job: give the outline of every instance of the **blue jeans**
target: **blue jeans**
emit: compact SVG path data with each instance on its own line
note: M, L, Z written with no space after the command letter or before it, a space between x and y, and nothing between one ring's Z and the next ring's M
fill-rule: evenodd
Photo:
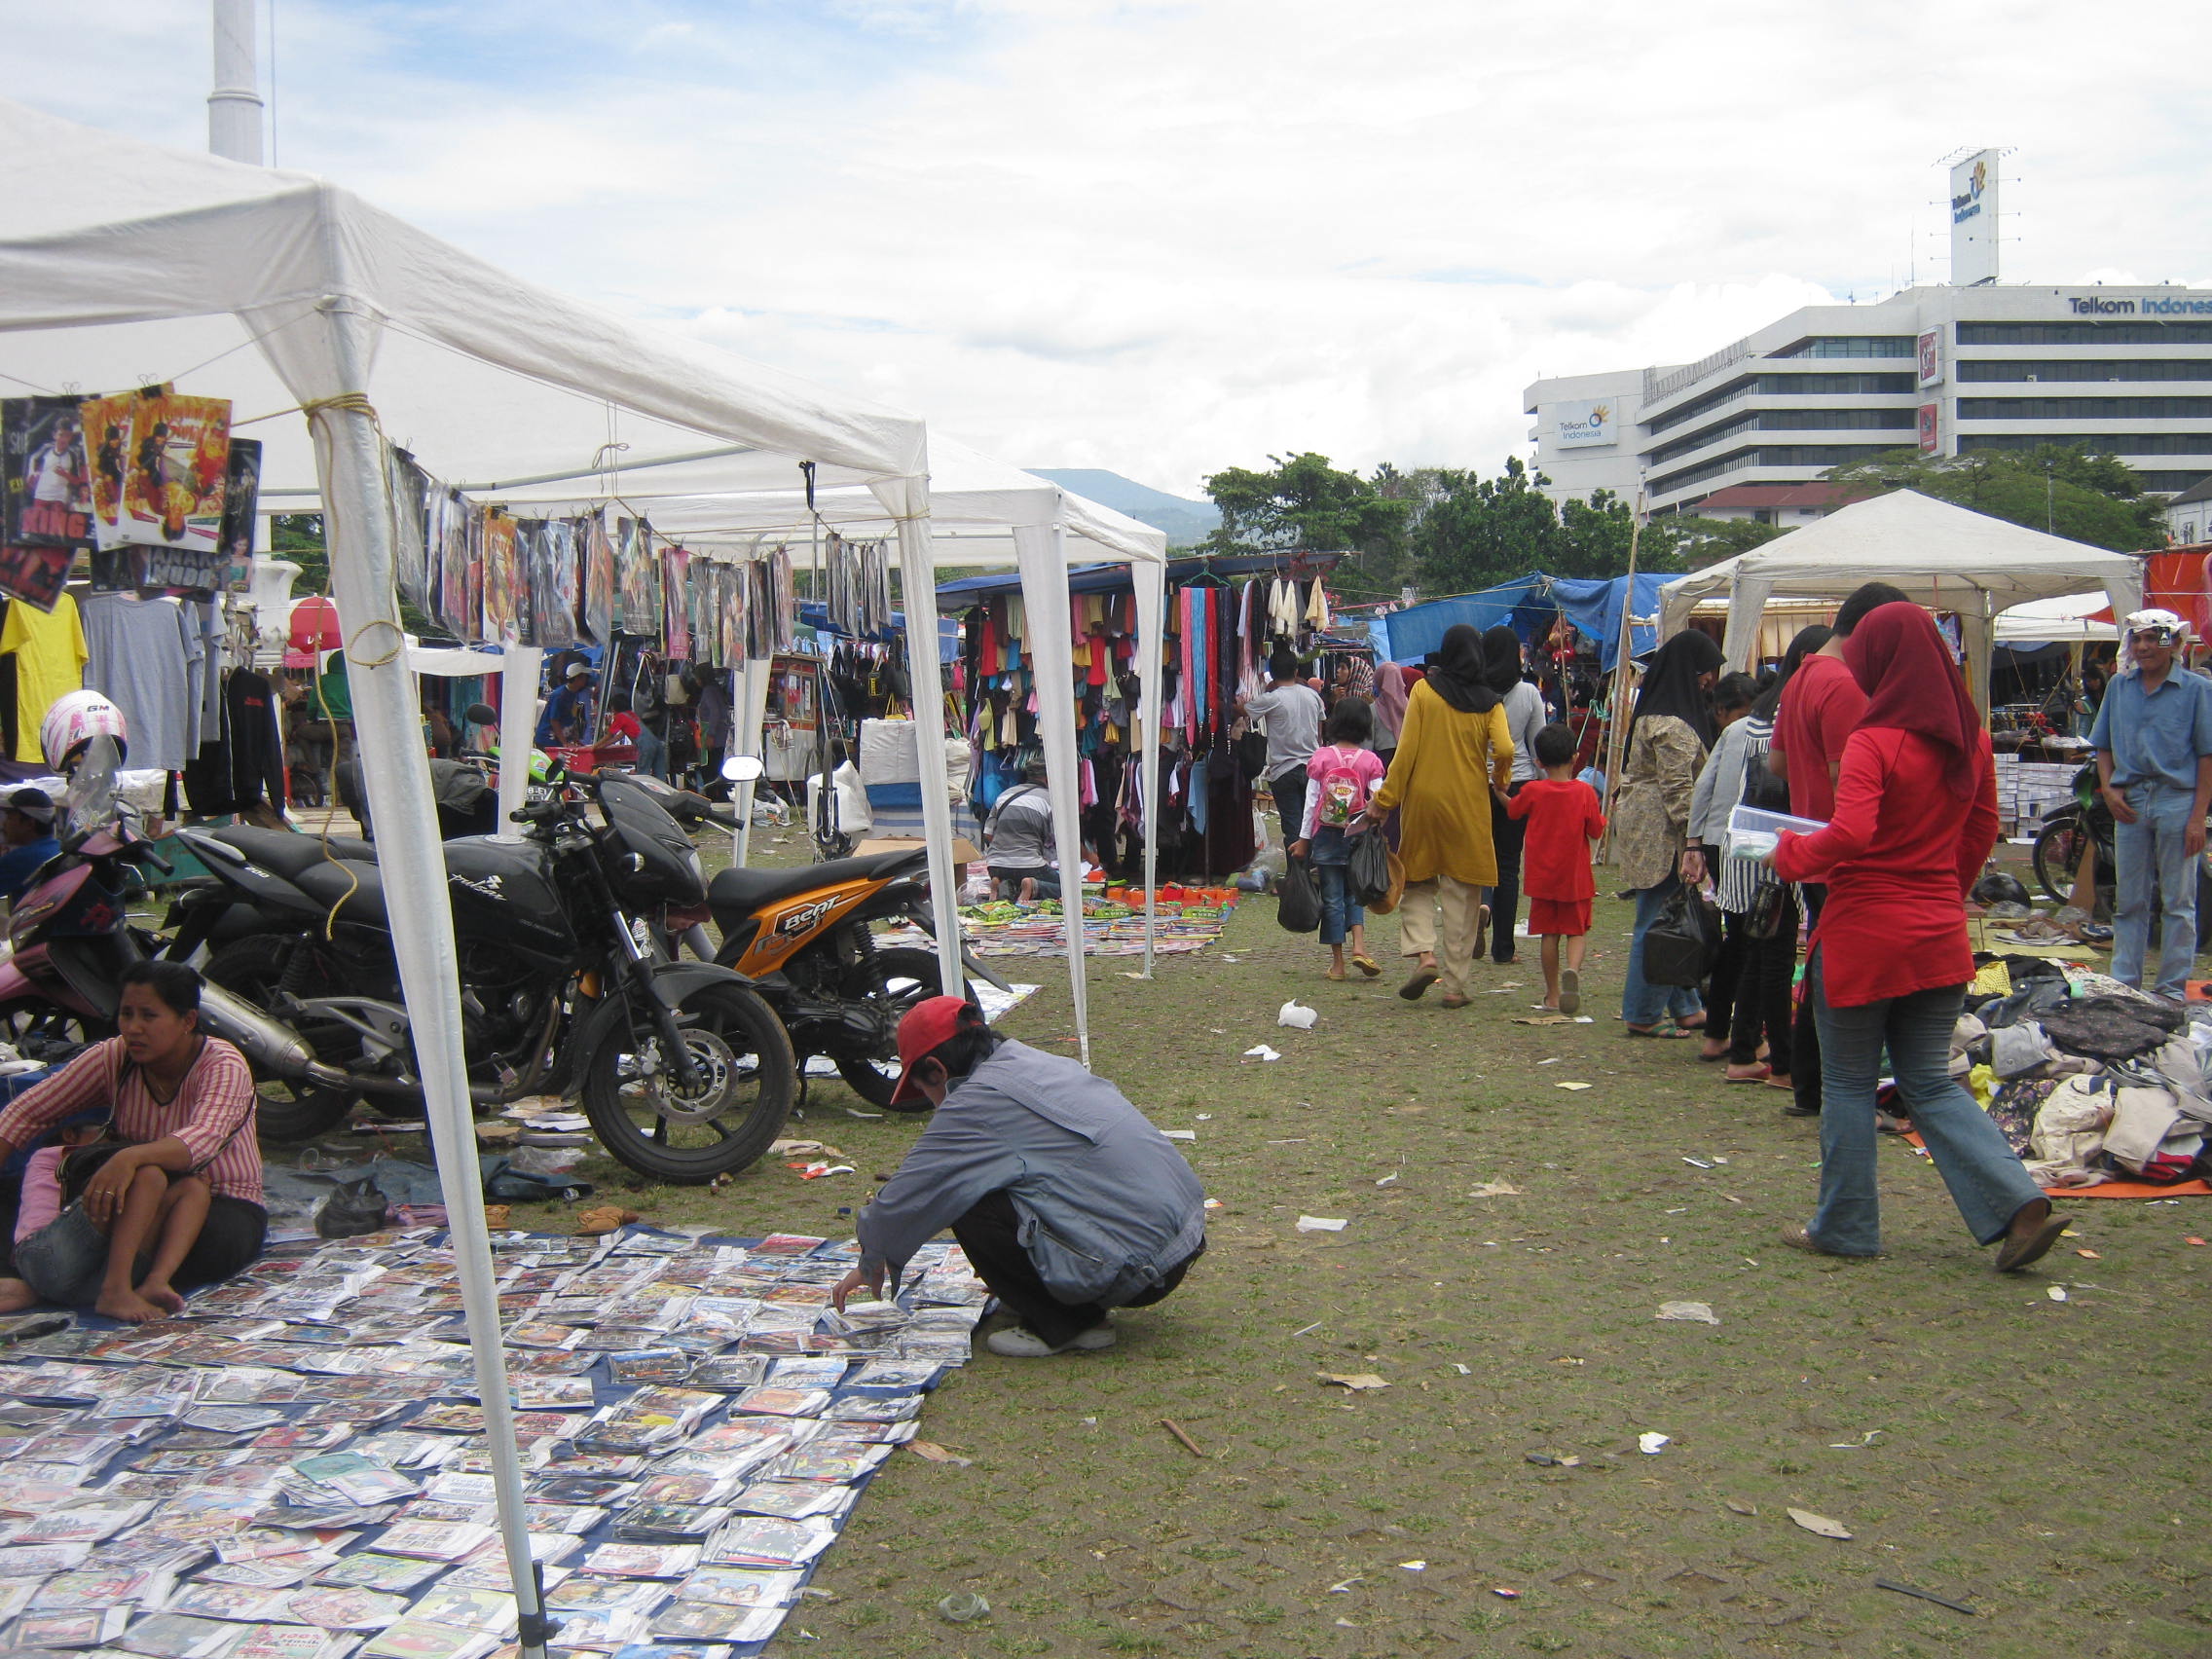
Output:
M1680 887L1678 875L1670 873L1659 885L1636 892L1636 917L1623 992L1622 1019L1631 1025L1645 1026L1656 1024L1664 1014L1684 1019L1703 1011L1702 999L1694 988L1650 985L1642 977L1643 939L1669 898Z
M2186 852L2184 839L2194 804L2194 793L2162 782L2130 785L2124 793L2138 819L2133 825L2116 824L2117 902L2112 975L2130 986L2142 989L2156 879L2162 921L2161 950L2154 991L2176 1000L2183 999L2196 945L2196 861Z
M1348 851L1347 838L1342 830L1326 826L1317 830L1309 851L1309 866L1318 890L1321 913L1318 941L1326 946L1346 943L1348 928L1364 925L1363 908L1349 897L1347 878Z
M1822 995L1816 1002L1824 1081L1820 1198L1810 1232L1824 1251L1867 1257L1880 1251L1877 1168L1876 1096L1885 1046L1901 1098L1971 1234L1984 1245L2003 1236L2013 1214L2043 1196L1994 1122L1948 1074L1949 1041L1963 1003L1964 985L1951 985L1856 1007L1834 1008ZM1823 984L1818 950L1808 971L1815 991Z

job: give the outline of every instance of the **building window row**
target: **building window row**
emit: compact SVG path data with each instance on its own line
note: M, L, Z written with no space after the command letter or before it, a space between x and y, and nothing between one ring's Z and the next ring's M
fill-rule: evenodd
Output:
M2212 419L2212 397L1961 397L1956 407L1961 420L2110 420L2132 419Z
M1898 451L1902 446L1893 443L1864 445L1770 446L1746 450L1732 456L1652 480L1649 487L1654 495L1665 495L1729 472L1754 467L1828 468L1850 464Z
M1957 322L1955 338L1959 346L2037 346L2194 345L2212 344L2212 322L2113 321L2070 322Z
M1709 414L1748 395L1778 396L1806 395L1866 395L1910 393L1916 388L1916 378L1910 373L1806 373L1798 374L1771 374L1744 378L1714 393L1643 424L1647 434L1655 434Z
M1962 383L2115 382L2212 381L2212 359L2113 359L2023 360L1965 359L1954 364L1955 379Z
M1898 336L1853 336L1814 337L1769 354L1773 358L1808 357L1819 358L1913 358L1917 351L1917 337L1910 335Z
M2212 474L2206 471L2143 469L2137 471L2137 478L2142 489L2150 494L2176 495L2191 489Z
M1768 409L1751 412L1730 423L1677 441L1648 453L1645 459L1649 464L1660 464L1695 450L1747 431L1844 430L1854 431L1909 430L1916 426L1917 412L1910 407L1888 409Z
M2034 433L1997 434L1962 433L1958 439L1960 454L1990 450L2026 451L2050 446L2080 449L2087 453L2120 457L2167 455L2212 455L2212 432L2195 433L2127 434Z

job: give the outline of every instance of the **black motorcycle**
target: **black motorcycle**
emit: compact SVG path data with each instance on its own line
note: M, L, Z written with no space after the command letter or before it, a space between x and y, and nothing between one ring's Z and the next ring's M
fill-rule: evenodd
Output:
M709 916L701 861L687 834L640 781L609 772L566 779L567 793L596 800L603 822L592 823L585 798L554 798L526 805L514 817L527 827L521 839L467 836L445 842L471 1098L492 1107L581 1081L584 1109L608 1153L639 1171L672 1183L701 1183L756 1162L782 1128L798 1087L792 1046L775 1013L738 973L707 964L666 961L650 946L654 931L681 933ZM206 977L296 1031L313 1063L256 1066L265 1139L302 1141L337 1125L361 1096L388 1109L420 1109L421 1098L379 871L367 842L243 828L179 831L219 884L187 897L168 954L181 959L227 936L206 966Z

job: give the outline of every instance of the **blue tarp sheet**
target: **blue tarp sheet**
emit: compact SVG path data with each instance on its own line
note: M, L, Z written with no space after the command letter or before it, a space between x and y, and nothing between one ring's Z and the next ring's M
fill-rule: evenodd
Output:
M1603 667L1610 671L1617 650L1621 600L1628 578L1591 579L1563 578L1535 573L1478 592L1412 607L1373 620L1371 629L1378 655L1385 661L1418 662L1437 648L1447 628L1464 621L1482 630L1502 623L1511 624L1526 642L1538 638L1559 613L1598 646ZM1642 572L1636 577L1635 616L1657 616L1659 588L1674 575L1663 572ZM1632 651L1639 656L1656 646L1656 627L1639 625L1633 629Z

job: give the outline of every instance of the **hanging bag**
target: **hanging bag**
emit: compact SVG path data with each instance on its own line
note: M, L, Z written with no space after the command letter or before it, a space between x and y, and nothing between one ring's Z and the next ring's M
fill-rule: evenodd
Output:
M1642 975L1649 984L1688 988L1700 984L1709 973L1720 947L1720 919L1718 909L1698 890L1683 883L1670 895L1642 941Z
M1365 909L1381 909L1382 914L1393 906L1391 860L1385 837L1376 829L1350 834L1346 878L1351 896Z
M1316 888L1307 860L1289 857L1278 890L1278 922L1287 931L1302 934L1316 933L1320 924L1320 904Z

